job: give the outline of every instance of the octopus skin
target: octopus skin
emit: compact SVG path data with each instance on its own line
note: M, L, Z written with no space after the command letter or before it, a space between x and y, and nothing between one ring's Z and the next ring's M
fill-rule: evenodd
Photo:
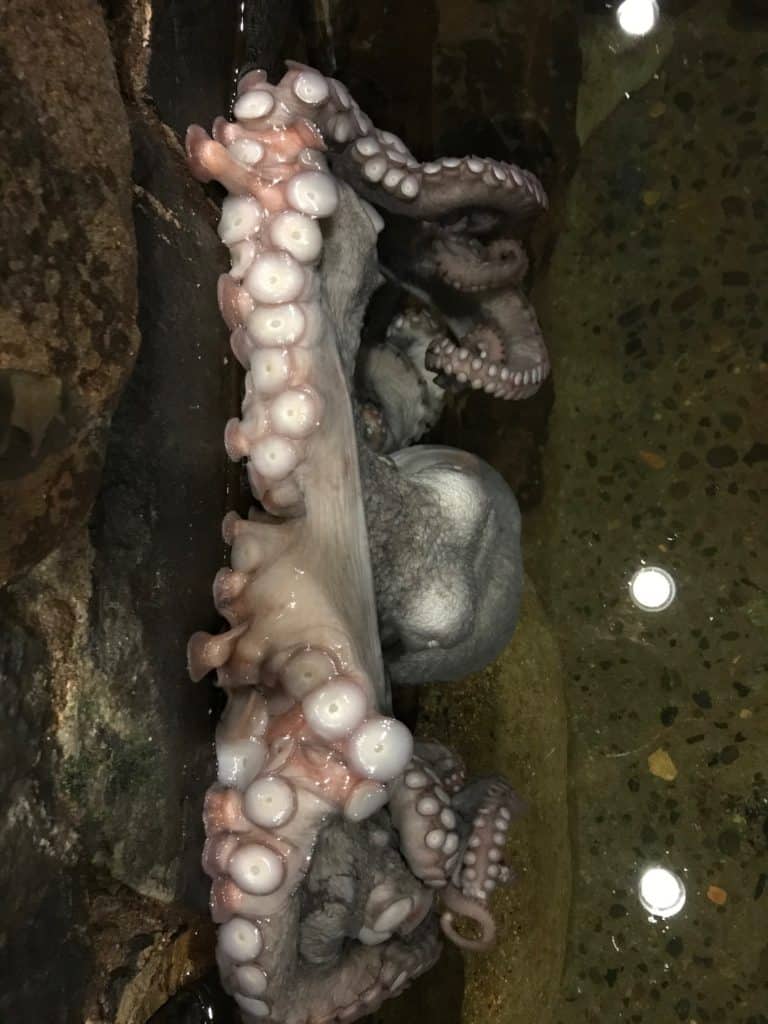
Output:
M549 374L549 358L537 319L521 288L529 266L521 238L536 215L547 207L547 197L535 174L511 164L472 156L463 158L447 157L421 164L397 136L373 128L368 119L347 96L334 100L323 121L332 140L334 171L353 185L357 193L385 211L387 219L380 250L388 271L440 324L426 345L425 369L431 372L431 381L446 387L470 387L503 399L520 399L532 396ZM379 378L378 389L388 388Z
M188 130L187 149L191 172L201 181L217 179L227 190L218 231L233 260L219 284L219 306L231 333L231 349L246 371L241 415L227 424L224 443L231 459L244 461L255 504L246 519L229 512L221 528L232 562L213 581L214 604L228 626L219 634L197 633L189 640L189 669L194 680L214 671L228 702L216 732L217 778L206 796L203 866L212 879L211 912L218 927L217 956L221 977L246 1023L311 1024L359 1019L402 990L439 957L441 933L467 948L489 948L494 931L488 896L510 876L502 858L508 827L520 804L506 782L495 777L467 783L461 762L438 743L421 743L391 714L389 684L382 657L358 454L358 432L350 385L364 308L378 282L376 242L381 225L375 212L329 172L324 155L327 137L374 130L341 85L302 65L292 65L276 86L261 71L241 80L232 123L217 119L211 137L197 126ZM334 220L363 248L353 273L333 273ZM457 457L427 452L411 457L428 469ZM459 916L476 922L474 939L455 926ZM396 184L403 195L414 188L405 171Z
M389 679L400 686L460 679L484 667L499 655L509 641L518 620L522 588L521 523L517 500L497 472L471 453L441 446L415 445L382 458L361 447L360 454L380 634Z

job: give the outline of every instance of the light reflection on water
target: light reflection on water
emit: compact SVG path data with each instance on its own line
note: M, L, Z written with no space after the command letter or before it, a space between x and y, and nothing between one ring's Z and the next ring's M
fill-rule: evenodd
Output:
M680 876L668 868L658 865L654 865L645 869L640 877L638 889L638 897L641 904L653 917L666 919L676 915L682 910L686 902L686 887Z
M619 26L627 34L633 36L643 36L649 34L655 26L659 17L659 8L656 0L623 0L617 9L616 15Z

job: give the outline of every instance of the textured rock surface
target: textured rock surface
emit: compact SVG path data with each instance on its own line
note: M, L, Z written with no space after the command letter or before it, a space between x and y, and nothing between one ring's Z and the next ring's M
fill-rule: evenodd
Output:
M211 619L209 590L200 577L220 567L224 546L211 526L225 513L228 466L220 451L220 421L227 413L230 394L219 319L214 300L216 276L223 269L210 211L186 180L180 154L167 144L161 126L148 115L134 114L132 128L135 149L136 231L141 270L139 321L143 342L135 370L114 417L101 493L91 522L95 577L92 634L95 660L104 681L97 689L101 696L113 689L122 714L132 723L134 739L124 753L132 783L125 791L125 803L100 822L113 841L118 875L136 887L168 900L186 886L184 870L205 903L194 846L202 841L199 808L210 763L208 691L190 686L185 669L186 632ZM80 731L75 776L89 778L90 767L109 763L110 735L91 722ZM157 789L154 795L136 784L133 760ZM178 863L181 836L186 835L190 864ZM99 722L110 714L89 704ZM162 804L163 812L146 815L154 801ZM90 785L96 808L102 804Z
M85 518L97 488L108 421L136 353L139 338L135 328L135 265L130 205L130 146L104 23L95 4L79 0L41 7L26 0L10 0L0 13L0 179L3 191L0 264L0 495L0 583L37 563Z
M68 656L69 638L85 614L80 586L88 557L83 524L98 485L109 418L135 355L135 257L130 207L130 147L105 27L94 5L71 0L52 9L21 2L7 3L0 16L0 96L3 145L0 149L0 178L3 184L0 364L0 582L36 566L28 577L0 593L2 686L0 762L0 887L3 892L0 1014L4 1019L66 1021L86 1004L94 965L88 893L80 871L79 835L58 794L60 750L54 736L57 725L56 693L78 688ZM67 557L49 554L64 542ZM49 967L55 955L58 974L52 977ZM67 995L59 996L66 977Z
M0 593L0 660L4 697L0 715L0 886L5 896L0 917L0 1019L26 1022L142 1024L175 989L209 965L212 951L199 860L201 795L212 769L209 691L189 685L185 667L185 635L211 617L208 580L223 559L216 528L227 500L227 469L219 438L231 400L214 289L221 258L213 208L189 182L179 144L144 103L129 103L134 162L132 187L129 125L101 11L94 3L69 1L50 10L13 2L0 13L0 66L4 143L0 164L3 183L3 311L0 323L0 579L14 578ZM144 53L134 43L148 9L126 4L113 28L121 84L128 94L145 80ZM141 349L127 387L138 343L133 199L139 260ZM212 78L202 46L190 43L200 73ZM223 96L229 87L229 73L219 76Z

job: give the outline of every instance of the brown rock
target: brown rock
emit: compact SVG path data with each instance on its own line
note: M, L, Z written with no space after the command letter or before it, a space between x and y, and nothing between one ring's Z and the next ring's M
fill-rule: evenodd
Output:
M40 7L14 0L0 12L0 106L3 112L0 355L0 616L0 890L0 1020L142 1024L177 987L212 965L211 932L194 942L184 939L207 918L207 885L200 869L202 794L213 766L208 688L191 686L185 671L185 639L194 628L214 622L209 582L224 558L218 525L228 499L221 433L236 400L222 364L226 333L216 309L215 280L221 266L215 207L187 174L179 146L149 107L130 107L133 153L103 17L93 0L76 0ZM137 264L131 201L139 240L142 346L135 366ZM209 75L211 63L191 30L179 31ZM115 30L119 54L130 49Z
M665 468L666 464L666 460L663 456L656 452L644 450L640 450L639 455L641 461L651 469L658 470Z
M678 774L678 770L671 757L667 751L659 748L648 756L648 763L649 771L655 776L667 781L674 781Z
M0 132L0 174L4 195L0 224L0 309L0 458L3 470L0 485L0 583L44 558L88 512L98 484L108 420L137 351L138 337L134 322L136 293L130 178L131 156L127 127L103 21L96 7L85 0L64 0L54 5L37 5L28 0L9 0L0 17Z
M711 885L707 889L706 894L708 899L713 903L719 906L724 905L727 901L727 892L719 886Z

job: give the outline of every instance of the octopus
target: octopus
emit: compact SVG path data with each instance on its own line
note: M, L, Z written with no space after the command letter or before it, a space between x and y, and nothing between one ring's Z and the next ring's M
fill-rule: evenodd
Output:
M526 265L520 229L546 202L539 181L517 167L474 157L419 164L398 137L375 128L341 83L305 65L292 63L276 86L259 70L241 78L232 121L217 118L211 135L192 125L186 139L189 169L200 182L217 181L226 188L218 231L231 256L231 269L220 278L218 299L234 355L246 372L241 414L225 426L226 453L244 467L254 502L246 518L228 512L221 528L232 557L213 579L213 602L228 627L218 634L195 633L188 644L189 670L195 680L213 672L228 701L216 730L217 778L205 796L203 868L212 879L210 907L218 928L216 956L222 981L246 1023L323 1024L363 1018L436 963L444 937L466 949L488 950L496 932L489 897L513 875L503 856L509 828L522 804L508 783L497 776L468 781L461 759L440 742L416 737L392 712L392 685L455 679L491 660L507 643L516 623L522 576L519 511L510 489L493 469L466 451L414 444L435 420L447 389L464 385L507 399L529 396L547 375L547 357L534 315L520 291ZM385 277L397 282L405 304L381 333L369 313Z

